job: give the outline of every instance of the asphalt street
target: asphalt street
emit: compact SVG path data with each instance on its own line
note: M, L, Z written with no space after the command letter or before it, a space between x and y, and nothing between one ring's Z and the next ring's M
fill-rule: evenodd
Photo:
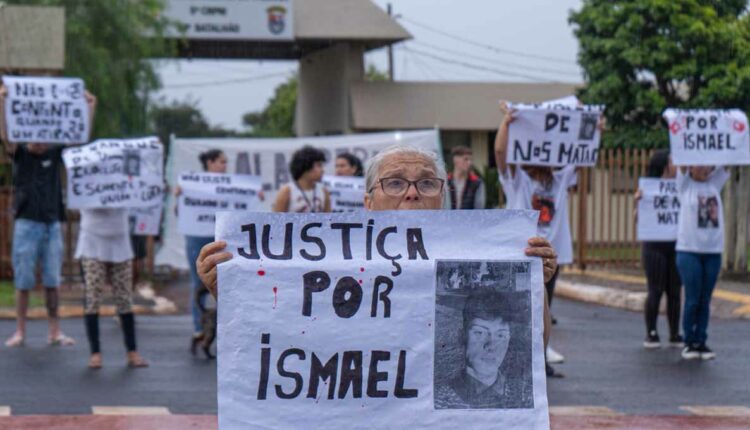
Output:
M627 415L665 415L688 414L681 406L727 405L750 406L750 392L747 388L750 377L750 343L747 336L750 331L750 321L713 320L710 327L709 344L718 353L718 359L707 362L685 362L680 359L678 349L644 350L641 345L644 328L641 314L560 300L553 304L553 312L560 322L553 331L553 346L566 356L566 362L555 367L566 377L548 380L548 393L551 406L602 406ZM45 414L90 414L92 406L159 406L168 408L172 414L216 414L216 363L192 356L188 350L191 329L188 315L175 316L138 317L138 339L140 352L152 363L150 368L133 370L126 367L121 332L112 318L102 318L101 330L104 368L96 371L87 369L88 350L81 319L63 320L63 329L79 341L75 347L51 347L46 345L46 322L31 321L25 347L14 349L0 347L0 406L10 406L13 415ZM12 321L4 320L0 322L0 336L10 335L14 325Z

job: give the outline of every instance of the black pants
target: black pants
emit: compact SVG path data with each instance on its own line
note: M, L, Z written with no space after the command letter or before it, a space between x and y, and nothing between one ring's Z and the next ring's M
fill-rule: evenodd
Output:
M560 268L558 266L552 278L547 282L545 282L545 288L547 292L547 294L548 306L551 307L554 291Z
M668 323L671 337L676 337L679 333L679 325L681 301L681 282L676 265L676 259L675 242L644 242L642 248L642 263L645 270L648 286L648 294L645 306L645 320L647 332L655 331L659 312L662 295L666 293L667 299L666 306Z

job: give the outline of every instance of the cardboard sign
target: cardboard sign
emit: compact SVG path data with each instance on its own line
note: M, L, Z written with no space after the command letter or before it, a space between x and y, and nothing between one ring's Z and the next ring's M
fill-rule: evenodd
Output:
M332 212L346 212L360 210L364 209L365 180L361 177L324 176L323 182L329 191L330 195Z
M662 114L668 124L669 129L671 154L674 165L745 165L750 164L750 135L748 129L748 122L746 114L738 109L724 110L688 110L668 109Z
M164 185L163 172L163 146L155 136L146 138L123 140L99 140L84 146L68 148L63 151L63 160L67 170L67 202L68 208L139 207L151 207L162 202Z
M294 13L292 0L166 0L165 16L184 25L185 34L174 34L188 39L229 40L294 40Z
M569 165L582 166L594 166L597 160L600 144L601 133L597 126L603 109L601 106L567 106L561 102L556 104L523 105L519 104L509 106L516 110L515 119L510 125L507 158L508 164L553 166L557 167Z
M219 304L218 377L219 428L226 429L263 428L411 428L415 429L496 428L549 429L544 367L543 330L543 279L541 261L524 256L527 240L536 233L536 211L364 211L333 214L283 214L220 212L217 221L217 239L226 240L234 258L218 267Z
M225 210L248 211L258 211L261 207L261 201L259 196L261 192L261 177L246 175L233 175L202 172L198 173L188 172L180 175L179 185L182 192L179 198L178 217L178 229L183 235L209 237L214 235L216 212Z
M129 217L131 225L131 234L138 236L158 236L160 231L161 219L163 208L163 204L160 203L151 207L138 207L129 209Z
M190 171L200 171L202 167L198 158L202 152L214 149L222 149L228 160L227 173L261 176L265 198L262 204L262 210L270 211L279 189L293 180L288 168L293 153L305 145L310 145L319 149L326 154L325 172L331 173L335 172L335 161L337 154L348 152L358 157L364 163L378 152L397 144L407 145L434 152L440 159L442 153L438 130L420 130L404 132L392 132L292 138L176 138L171 142L167 174L170 187L174 188L177 184L179 173ZM189 268L185 254L184 236L178 231L174 210L165 211L166 220L162 245L156 255L156 264L185 269ZM174 195L168 195L166 206L172 209L175 204Z
M642 196L638 204L637 237L638 241L676 241L680 203L675 179L643 178L639 178L639 186Z
M76 144L88 142L90 130L88 106L84 97L85 87L83 80L74 78L25 77L3 76L2 79L8 93L4 106L8 140L12 143Z

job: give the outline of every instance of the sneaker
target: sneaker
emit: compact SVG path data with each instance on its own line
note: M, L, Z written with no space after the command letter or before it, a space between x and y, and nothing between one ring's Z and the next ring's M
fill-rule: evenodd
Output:
M669 346L675 348L682 348L685 346L683 338L681 335L671 336L669 342Z
M700 358L703 360L710 360L715 358L717 353L713 352L704 342L704 344L699 345L698 350L700 354Z
M690 345L683 348L681 355L683 359L688 360L700 359L701 357L701 353L696 345Z
M549 378L562 378L565 376L564 375L556 371L552 366L547 363L545 365L546 372L546 376Z
M643 347L647 349L653 349L661 347L660 339L656 331L652 330L647 334L646 338L643 343Z
M546 359L547 363L556 364L563 363L565 359L565 357L561 354L556 351L549 346L548 346L546 350Z

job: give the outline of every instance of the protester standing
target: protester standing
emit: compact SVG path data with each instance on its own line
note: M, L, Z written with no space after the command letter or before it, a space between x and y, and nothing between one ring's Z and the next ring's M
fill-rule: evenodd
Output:
M483 181L480 177L473 172L472 166L473 162L472 157L472 150L464 145L452 148L451 152L453 164L453 171L447 177L447 184L450 209L485 209L485 199L486 199Z
M289 167L293 180L290 184L286 184L280 189L273 206L273 212L295 212L299 213L312 212L331 212L331 202L329 192L321 183L324 172L325 154L321 151L310 146L304 146L293 154Z
M724 240L723 210L721 190L729 178L729 172L725 167L694 166L679 168L676 179L680 200L676 262L681 279L685 287L685 302L683 314L683 328L685 344L682 354L683 359L713 359L716 355L706 344L712 294L720 271Z
M192 291L190 297L192 318L193 322L193 339L200 338L203 334L201 318L202 314L199 304L194 299L196 296L196 292L202 285L197 273L195 263L201 248L206 244L212 242L214 239L213 235L209 236L185 236L186 250L190 271ZM224 152L218 149L212 149L199 154L199 159L203 169L205 172L222 174L226 173L228 160ZM175 190L175 196L179 197L183 191L178 185ZM201 296L202 303L205 307L205 296Z
M354 155L350 153L342 153L337 155L335 162L335 176L363 177L363 168L362 161Z
M643 344L644 348L659 348L661 344L657 329L657 320L660 308L662 294L666 294L666 301L667 319L670 332L669 345L675 347L683 347L683 339L679 332L679 324L681 300L681 282L676 264L676 241L644 241L642 245L642 263L646 275L648 287L648 294L644 309L644 314L647 334ZM651 178L674 179L676 175L676 168L672 163L668 150L658 150L650 158L646 176ZM637 190L635 197L636 202L641 199L641 191Z
M63 204L61 170L63 165L62 156L64 145L53 145L34 143L12 144L8 141L4 107L8 89L0 84L0 139L4 142L6 151L13 159L13 203L14 227L12 251L12 260L16 293L16 330L4 344L9 347L22 346L25 340L27 313L31 289L36 285L36 268L38 263L41 267L41 279L45 292L45 300L48 317L48 344L53 345L72 345L76 342L61 331L58 312L59 294L63 256L61 225L65 220L65 209ZM85 96L88 108L89 121L92 125L96 105L96 98L86 91Z

